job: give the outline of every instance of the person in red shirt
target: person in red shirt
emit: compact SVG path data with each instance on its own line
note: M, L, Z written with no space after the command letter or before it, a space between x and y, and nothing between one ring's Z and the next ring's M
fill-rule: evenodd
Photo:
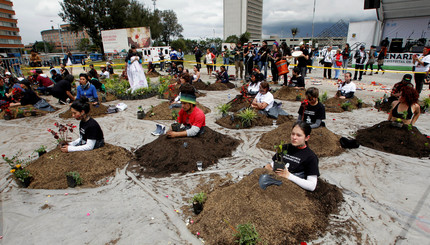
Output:
M38 74L36 79L36 83L37 81L39 88L38 86L37 90L43 93L50 92L54 84L54 83L49 77L44 74Z
M177 132L170 130L167 132L167 136L171 138L182 137L193 137L203 133L205 125L205 114L200 108L196 107L196 99L194 87L190 84L184 84L181 88L181 101L182 107L178 114L179 114L177 122L184 125L184 130Z

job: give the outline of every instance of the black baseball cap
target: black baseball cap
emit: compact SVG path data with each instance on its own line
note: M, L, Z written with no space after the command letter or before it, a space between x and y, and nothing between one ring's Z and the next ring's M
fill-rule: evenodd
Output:
M406 82L411 82L412 76L411 74L406 74L404 75L402 80Z

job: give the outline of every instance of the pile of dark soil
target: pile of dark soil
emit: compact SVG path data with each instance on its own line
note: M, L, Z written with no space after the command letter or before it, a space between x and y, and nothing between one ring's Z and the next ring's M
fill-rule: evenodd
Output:
M240 118L238 117L236 112L236 114L232 115L234 116L228 115L217 120L216 123L226 128L234 129L238 129L251 128L257 126L271 126L273 125L273 121L276 120L276 124L279 125L289 121L293 121L294 120L293 116L290 115L286 116L280 116L276 119L270 118L264 115L257 113L257 118L253 120L250 127L244 127L241 122Z
M236 87L235 84L231 83L232 82L224 83L213 83L209 85L201 81L197 81L199 82L194 82L193 85L197 90L201 90L216 91L226 90L231 89Z
M101 117L108 115L107 112L107 106L104 105L100 103L97 107L91 104L90 105L90 110L89 115L94 118ZM67 111L60 114L59 117L62 118L72 118L72 114L70 109L67 110Z
M284 183L279 186L271 185L265 191L259 187L258 182L260 174L273 174L273 172L265 169L255 169L252 174L243 178L240 182L226 186L219 187L210 193L202 211L198 216L193 218L194 223L188 226L192 233L196 234L198 231L207 244L235 244L236 237L234 237L236 227L240 224L251 223L255 226L262 244L297 244L310 241L322 236L328 230L330 215L338 213L338 208L343 200L342 192L336 187L319 178L316 190L312 192L305 191L292 182L278 176L274 177Z
M305 92L306 92L305 88L297 89L293 87L282 86L281 88L274 93L274 97L277 99L291 101L296 101L297 96L300 96L302 101L303 100L305 99Z
M97 182L109 176L113 176L117 168L122 168L132 159L132 153L121 147L106 144L104 147L90 151L63 153L57 148L43 155L26 167L31 173L33 177L33 180L28 188L39 189L63 189L67 188L67 182L65 173L73 171L79 172L80 175L83 181L82 187L94 187L98 185Z
M407 124L400 128L393 126L390 121L385 121L368 128L358 130L356 138L359 143L367 147L389 153L413 157L430 157L430 139L423 135L416 127L412 127L409 131Z
M135 151L135 158L127 169L133 171L138 175L161 177L169 176L173 173L186 173L196 171L196 161L202 161L204 169L216 163L220 158L229 157L239 144L239 140L233 138L219 133L206 126L203 134L196 137L172 138L167 138L167 134L159 137L154 141L141 147Z
M251 97L245 97L241 94L240 94L235 97L235 98L228 102L231 106L232 107L228 110L231 112L236 112L241 109L245 107L249 107L251 104L255 96Z
M160 76L160 72L159 74L155 69L154 71L146 73L146 76L151 78L155 77L159 77Z
M178 111L182 108L177 108L169 109L169 102L162 102L162 103L145 111L146 115L145 115L144 119L149 120L173 120L172 116L172 112L175 111L180 112ZM206 114L210 113L212 111L198 102L196 103L197 107L199 108Z
M344 151L339 142L340 136L337 135L330 131L325 127L321 127L314 129L312 129L311 136L308 142L309 147L313 150L318 157L323 157L336 156L340 154ZM263 134L260 140L256 146L268 150L274 151L274 145L279 145L281 141L286 142L290 142L290 136L292 128L294 121L290 121L267 133Z
M343 99L335 97L328 99L324 102L326 112L340 113L346 111L342 108L342 104L349 101L351 103L350 110L350 111L354 109L358 109L358 99L355 95L353 98L345 99ZM368 105L364 103L362 103L362 108L370 107L372 105Z
M24 117L34 117L43 116L49 113L51 112L49 112L40 110L31 105L28 105L24 106L19 106L9 107L9 109L11 112L12 116L11 120L14 119L20 119L18 118L17 117L17 110L20 109L24 111ZM5 112L3 111L1 112L0 113L0 119L3 119L4 117ZM52 107L56 110L58 110L58 108ZM33 111L33 115L32 113L31 111Z

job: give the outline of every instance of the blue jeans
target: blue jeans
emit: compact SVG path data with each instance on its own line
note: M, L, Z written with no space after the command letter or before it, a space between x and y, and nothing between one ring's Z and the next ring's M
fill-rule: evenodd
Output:
M338 79L339 78L340 70L341 69L335 69L335 75L334 79ZM341 66L337 66L335 61L334 64L334 68L343 68Z
M229 63L229 58L228 57L224 57L223 60L223 64L226 65L226 69L228 72L229 65L228 67Z
M348 59L344 59L346 60L343 60L343 66L344 70L343 68L343 73L346 73L348 71L346 70L348 66Z
M268 62L260 61L261 65L260 67L260 71L262 71L264 67L264 69L264 77L267 78L267 63Z

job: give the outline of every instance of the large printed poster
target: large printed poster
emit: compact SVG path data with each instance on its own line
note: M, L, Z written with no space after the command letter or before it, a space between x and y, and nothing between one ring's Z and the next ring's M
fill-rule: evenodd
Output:
M137 49L149 47L151 43L150 27L135 27L137 28L132 28L118 29L102 31L102 40L105 53L118 53L123 51L127 52L131 46L131 45L135 45Z

